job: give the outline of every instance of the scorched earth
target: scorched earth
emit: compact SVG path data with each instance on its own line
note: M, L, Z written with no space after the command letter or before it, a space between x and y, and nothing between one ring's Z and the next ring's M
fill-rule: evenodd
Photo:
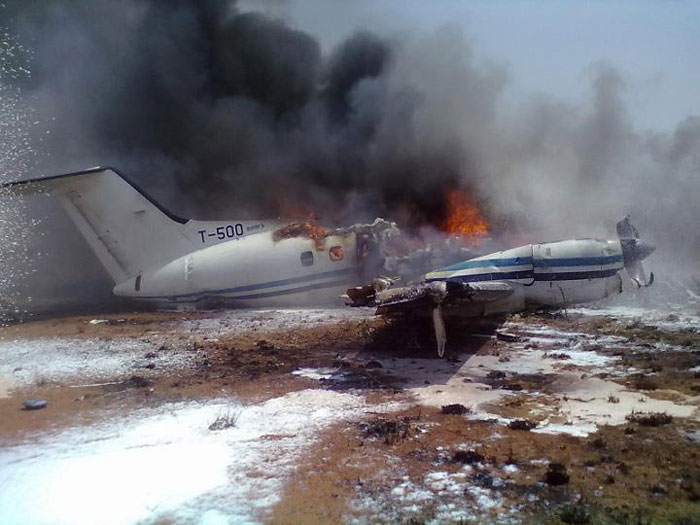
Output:
M250 310L185 313L146 313L42 320L0 328L0 523L164 523L333 522L354 523L547 522L551 523L630 522L690 523L700 519L700 318L693 312L611 308L569 310L567 315L512 316L501 326L451 326L451 359L433 359L430 325L419 321L385 321L366 310ZM21 410L24 399L46 399L44 410Z

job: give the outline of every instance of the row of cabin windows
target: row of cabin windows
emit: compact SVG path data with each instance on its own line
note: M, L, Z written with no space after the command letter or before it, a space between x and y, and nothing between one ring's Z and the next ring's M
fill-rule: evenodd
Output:
M336 262L342 260L343 256L343 251L341 246L332 246L329 251L329 257L331 261ZM309 266L313 265L314 261L314 256L312 251L306 251L301 253L300 259L303 266ZM140 291L141 287L141 275L138 275L135 280L135 291Z
M335 262L339 261L343 259L343 250L341 246L334 246L329 249L329 257L331 261ZM314 261L314 256L312 251L306 251L301 253L300 259L303 266L309 266L313 265Z

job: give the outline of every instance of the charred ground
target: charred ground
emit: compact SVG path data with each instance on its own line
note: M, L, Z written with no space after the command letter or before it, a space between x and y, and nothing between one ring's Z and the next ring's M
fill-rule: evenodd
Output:
M9 388L0 404L3 414L2 437L5 450L71 426L89 429L108 418L127 418L138 410L185 401L229 398L249 408L309 389L347 393L364 398L367 404L361 415L349 415L325 427L303 452L293 473L283 476L283 488L274 504L256 518L274 522L477 521L572 523L691 523L700 516L700 494L698 402L700 336L694 328L653 326L639 322L576 314L517 316L509 318L496 337L493 326L451 327L451 360L434 360L429 324L411 320L388 322L378 318L329 313L308 316L285 326L285 313L262 311L243 315L217 312L185 313L141 313L105 316L101 319L75 317L18 324L2 328L2 342L63 340L77 346L86 342L138 344L134 358L122 372L99 380L51 377L52 357L46 354L44 379ZM30 396L49 400L47 409L34 412L20 411L21 401ZM263 436L273 444L290 438L283 433ZM612 420L596 416L594 404L613 414Z

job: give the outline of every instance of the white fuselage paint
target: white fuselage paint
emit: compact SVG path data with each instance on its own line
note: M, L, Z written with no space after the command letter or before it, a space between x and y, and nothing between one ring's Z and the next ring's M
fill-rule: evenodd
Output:
M164 302L190 303L207 298L221 298L234 305L253 306L318 303L338 298L357 277L358 262L355 234L325 237L318 246L315 241L306 237L297 237L275 241L272 232L268 231L194 251L156 269L143 272L115 286L114 293L120 296ZM342 258L338 258L339 246L342 250Z
M557 307L599 300L622 291L622 280L619 273L623 268L622 248L618 240L582 239L574 239L554 242L527 245L487 255L459 263L426 275L426 281L455 281L466 282L505 281L515 290L510 296L501 300L470 305L466 304L459 310L466 315L485 315L518 311L548 306Z
M235 305L254 306L319 303L336 298L357 278L359 265L355 234L325 237L320 245L305 236L274 241L272 232L268 231L204 248L181 257L157 269L146 271L115 286L114 293L120 296L164 302L192 303L205 298L223 298ZM499 281L506 282L515 290L509 297L499 300L464 305L456 310L463 315L486 315L518 311L546 306L557 307L599 300L622 291L622 282L619 272L623 269L622 250L618 240L574 239L562 241L527 245L468 260L427 274L426 281L449 281L472 282ZM342 247L342 260L331 256L331 247Z

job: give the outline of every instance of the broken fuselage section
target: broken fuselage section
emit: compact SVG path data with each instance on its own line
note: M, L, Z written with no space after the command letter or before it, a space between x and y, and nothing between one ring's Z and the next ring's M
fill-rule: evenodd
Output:
M164 303L200 303L209 299L216 304L236 306L270 306L326 303L335 300L352 283L362 278L363 262L372 251L364 243L377 228L334 230L322 228L311 222L253 221L244 220L204 221L183 218L169 211L114 168L98 167L78 172L0 184L0 197L52 194L58 199L114 282L113 292L118 296Z
M570 305L597 301L623 291L622 269L626 269L632 280L638 287L650 285L653 281L653 273L647 281L640 261L653 252L654 247L635 237L624 237L616 240L576 239L526 245L466 260L428 273L418 282L404 286L393 287L395 279L379 278L364 286L346 290L352 306L375 306L377 314L390 316L407 314L431 315L433 321L439 357L445 352L446 332L443 317L457 317L472 318L546 308L560 308Z

